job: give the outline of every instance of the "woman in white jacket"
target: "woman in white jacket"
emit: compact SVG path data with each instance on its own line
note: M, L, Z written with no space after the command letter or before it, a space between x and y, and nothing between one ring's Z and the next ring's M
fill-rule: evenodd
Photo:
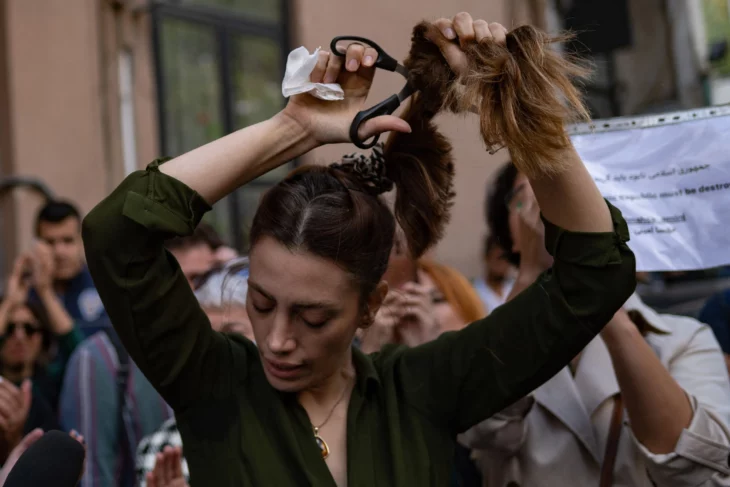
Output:
M720 348L710 328L691 318L657 314L634 294L597 338L592 341L571 364L530 395L462 435L460 441L474 450L473 457L483 473L485 487L617 486L646 487L654 486L689 487L730 485L730 382ZM500 174L492 199L502 203L503 221L493 209L489 217L492 232L507 229L509 234L496 235L507 248L520 255L520 275L513 296L534 279L535 273L549 265L549 258L543 247L539 212L527 180L510 168Z

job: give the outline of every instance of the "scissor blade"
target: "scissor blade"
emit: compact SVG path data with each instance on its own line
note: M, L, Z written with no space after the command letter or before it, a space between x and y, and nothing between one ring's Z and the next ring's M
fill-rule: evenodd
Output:
M398 99L401 103L409 97L416 91L410 84L406 84L403 88L397 95Z

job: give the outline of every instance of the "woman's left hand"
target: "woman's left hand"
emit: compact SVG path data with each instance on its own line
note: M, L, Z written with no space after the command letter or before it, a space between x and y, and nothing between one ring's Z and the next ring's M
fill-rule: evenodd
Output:
M345 58L320 50L316 66L309 79L315 83L340 83L345 95L342 101L325 101L308 94L301 94L292 97L282 113L294 120L307 134L321 144L350 142L349 129L352 122L357 113L365 108L366 99L371 87L375 71L374 64L378 53L372 48L357 44L351 44L347 49ZM410 132L410 127L407 122L396 116L389 115L374 118L362 124L360 128L359 136L362 141L386 131Z
M432 288L413 282L409 282L402 287L403 298L401 303L402 309L402 317L398 325L398 332L403 343L410 347L414 347L434 340L440 333L440 328L433 305Z

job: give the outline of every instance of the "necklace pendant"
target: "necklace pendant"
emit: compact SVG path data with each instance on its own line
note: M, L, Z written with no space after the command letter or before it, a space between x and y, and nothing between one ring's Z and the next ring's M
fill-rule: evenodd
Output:
M322 458L325 459L329 456L330 451L328 446L324 439L318 434L318 428L314 426L314 439L321 451Z

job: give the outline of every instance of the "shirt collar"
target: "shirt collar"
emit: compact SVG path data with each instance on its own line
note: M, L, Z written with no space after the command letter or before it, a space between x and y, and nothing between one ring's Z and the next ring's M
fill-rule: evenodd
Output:
M356 386L361 395L366 395L368 388L371 384L375 386L380 384L380 379L372 360L369 356L365 354L358 348L353 345L352 350L353 363L356 373Z

